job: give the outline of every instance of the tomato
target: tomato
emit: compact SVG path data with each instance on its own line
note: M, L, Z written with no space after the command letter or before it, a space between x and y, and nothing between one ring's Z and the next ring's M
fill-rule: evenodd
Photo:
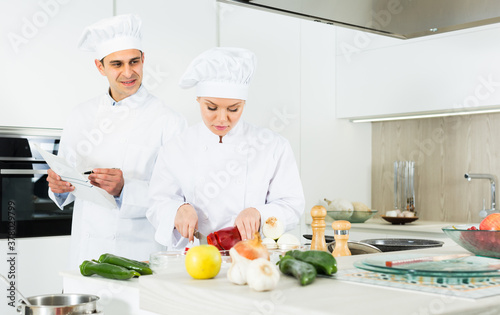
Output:
M500 230L500 213L494 213L489 215L480 222L479 229L482 230Z

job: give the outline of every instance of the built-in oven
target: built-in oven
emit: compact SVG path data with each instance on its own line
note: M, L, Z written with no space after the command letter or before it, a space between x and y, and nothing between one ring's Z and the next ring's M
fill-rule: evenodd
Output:
M54 154L58 153L61 129L16 128L4 127L0 129L0 202L1 206L0 239L13 238L66 235L70 235L73 209L73 204L68 205L61 210L48 196L47 171L49 167L34 146L35 142L45 150Z

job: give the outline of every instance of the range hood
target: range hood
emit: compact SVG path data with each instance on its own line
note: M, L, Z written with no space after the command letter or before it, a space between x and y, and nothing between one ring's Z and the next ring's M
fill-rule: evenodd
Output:
M359 30L402 39L408 39L485 25L500 22L500 1L496 0L217 0L222 3L228 3L302 18L315 21Z

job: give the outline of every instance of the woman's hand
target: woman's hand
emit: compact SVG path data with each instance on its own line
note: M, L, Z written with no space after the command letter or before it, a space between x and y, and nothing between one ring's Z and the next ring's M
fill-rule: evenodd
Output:
M74 186L71 185L71 183L61 180L61 177L54 172L54 171L50 169L47 171L48 177L47 175L47 180L50 188L53 193L63 193L70 192L74 190Z
M122 171L119 169L97 168L88 176L90 183L95 186L103 189L111 195L117 197L120 195L124 185L124 180Z
M188 238L190 242L194 242L194 230L197 228L198 218L197 214L193 206L189 204L185 204L178 208L175 218L174 223L175 227L182 237Z
M252 239L255 232L259 231L261 218L260 213L256 208L247 208L240 213L235 220L235 225L238 229L243 240L248 239Z

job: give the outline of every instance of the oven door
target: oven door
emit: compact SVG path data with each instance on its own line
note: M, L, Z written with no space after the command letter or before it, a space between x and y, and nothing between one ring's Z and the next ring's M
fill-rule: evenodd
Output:
M47 171L48 165L34 154L19 153L19 149L14 156L0 156L0 203L1 207L0 238L13 238L67 235L71 235L71 224L73 208L73 204L68 205L62 210L49 198L48 193ZM58 139L51 139L51 143L58 143ZM2 138L0 138L0 144L2 144Z

